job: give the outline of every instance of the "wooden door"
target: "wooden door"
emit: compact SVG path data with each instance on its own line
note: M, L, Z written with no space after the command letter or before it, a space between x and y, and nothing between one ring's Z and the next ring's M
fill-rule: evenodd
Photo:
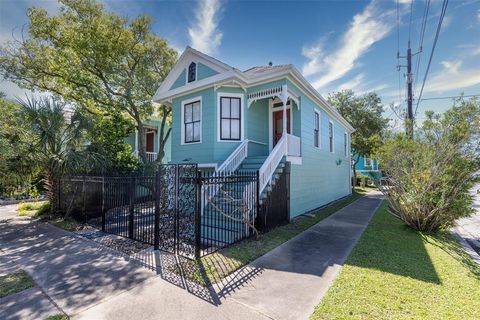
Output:
M154 152L154 140L155 132L148 132L146 135L146 152Z
M283 131L283 110L279 111L275 111L273 114L273 146L275 146L277 142L281 139ZM291 124L290 113L290 109L287 109L287 133L291 134Z

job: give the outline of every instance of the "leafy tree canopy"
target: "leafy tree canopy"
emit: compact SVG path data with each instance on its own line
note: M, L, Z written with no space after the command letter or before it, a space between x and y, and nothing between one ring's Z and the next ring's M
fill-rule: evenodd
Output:
M352 135L351 140L352 154L359 156L369 157L373 155L382 142L382 136L387 127L388 120L382 117L383 110L383 105L379 96L375 93L369 93L363 96L356 96L352 90L346 90L329 94L328 102L337 109L342 116L356 129ZM358 160L358 157L354 161L354 166Z
M167 75L177 58L176 51L168 47L167 42L151 32L151 17L141 16L131 20L106 11L103 6L92 0L60 0L61 6L59 14L50 17L44 9L33 7L28 10L27 14L30 21L28 28L29 37L24 40L12 42L0 49L0 71L6 79L10 80L25 88L51 92L87 108L92 112L100 110L114 113L119 112L132 117L139 132L139 151L142 158L146 162L146 142L143 121L152 115L154 108L151 99L159 85ZM166 128L166 122L171 110L166 106L161 106L162 111L161 146L166 142L170 133ZM163 149L159 154L163 157Z

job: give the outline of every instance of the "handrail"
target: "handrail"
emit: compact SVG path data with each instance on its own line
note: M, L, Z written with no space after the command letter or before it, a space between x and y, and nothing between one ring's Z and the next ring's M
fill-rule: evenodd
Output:
M257 144L266 146L268 145L267 143L254 140L249 140L249 143Z
M286 156L287 142L287 138L285 133L277 143L274 148L265 161L259 170L259 193L260 195L271 180L272 176L282 159L285 154Z
M245 138L240 144L230 155L221 165L217 168L216 173L224 174L225 173L230 173L234 172L248 155L248 144L249 140Z

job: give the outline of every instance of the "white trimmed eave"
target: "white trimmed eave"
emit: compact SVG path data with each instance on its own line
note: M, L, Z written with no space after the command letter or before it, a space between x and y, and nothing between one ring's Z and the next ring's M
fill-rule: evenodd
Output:
M229 83L235 83L244 90L250 87L277 80L286 77L295 84L297 85L298 89L315 102L322 106L327 113L346 127L351 135L355 130L346 119L344 119L336 109L330 105L306 79L301 75L297 69L292 66L290 68L281 70L279 72L271 73L257 77L246 77L239 69L233 69L186 85L166 92L162 92L159 87L152 100L157 103L171 103L173 98L184 94L202 90L209 87L213 86L217 88ZM290 89L289 92L292 96L296 96Z

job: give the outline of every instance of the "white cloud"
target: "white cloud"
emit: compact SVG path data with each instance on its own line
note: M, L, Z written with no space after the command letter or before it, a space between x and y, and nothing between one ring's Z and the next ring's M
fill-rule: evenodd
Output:
M220 45L223 34L218 28L218 24L220 19L221 9L221 5L220 0L201 0L196 16L196 22L188 30L191 46L196 49L204 53L209 54L215 53Z
M360 73L353 78L342 84L338 86L338 90L344 90L349 89L353 90L356 95L362 95L371 92L378 92L383 90L389 87L388 85L384 84L378 84L376 85L371 82L365 80L366 77L364 73Z
M332 82L341 78L358 65L358 59L371 48L372 45L386 37L395 25L392 21L395 16L395 11L389 10L381 10L377 5L375 0L368 4L366 8L360 13L354 16L347 30L342 36L335 50L326 54L323 49L323 40L317 45L310 47L304 47L302 53L308 60L303 67L303 74L306 76L317 76L312 82L313 86L318 89Z
M433 92L440 93L452 90L465 88L480 84L480 68L475 69L473 68L462 68L463 61L459 60L453 60L449 61L442 61L441 64L443 68L432 75L426 82L424 92Z

